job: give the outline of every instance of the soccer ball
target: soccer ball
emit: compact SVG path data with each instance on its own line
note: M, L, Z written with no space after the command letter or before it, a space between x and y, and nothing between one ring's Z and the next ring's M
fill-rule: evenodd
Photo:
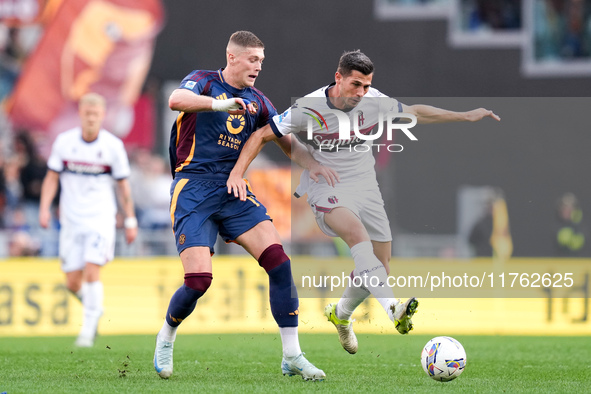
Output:
M465 368L466 364L466 354L464 348L458 341L453 338L444 336L440 336L430 340L424 347L421 354L421 365L428 376L435 380L445 382L453 380L461 374Z

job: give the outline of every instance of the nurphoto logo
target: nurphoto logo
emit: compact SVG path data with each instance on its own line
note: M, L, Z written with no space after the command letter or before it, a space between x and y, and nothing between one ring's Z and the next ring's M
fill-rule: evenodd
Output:
M417 124L417 119L415 115L407 113L395 112L377 113L377 123L363 129L364 113L360 110L354 110L352 114L336 109L324 109L320 112L308 107L303 107L303 114L308 115L307 124L307 139L321 151L335 152L344 150L352 152L369 152L372 148L376 148L378 152L382 149L386 149L390 152L401 152L403 148L402 144L385 143L364 144L368 141L374 141L382 137L385 128L386 139L389 143L393 141L393 130L401 130L411 141L417 141L417 137L408 130ZM329 128L327 120L330 116L336 117L338 128L338 134ZM404 123L400 123L401 118L408 121ZM329 123L334 126L334 121ZM321 129L315 131L315 127Z

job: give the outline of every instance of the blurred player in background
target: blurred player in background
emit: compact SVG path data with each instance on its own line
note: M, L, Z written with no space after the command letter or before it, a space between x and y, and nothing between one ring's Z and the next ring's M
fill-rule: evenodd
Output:
M226 50L227 66L216 71L196 70L190 73L170 96L169 105L172 110L180 111L171 133L170 156L174 179L171 188L171 219L179 254L184 270L184 283L171 298L164 324L157 336L154 363L155 368L161 378L169 378L173 371L173 346L179 324L191 314L199 298L203 296L212 282L212 257L218 233L226 240L236 242L252 255L269 276L270 303L272 314L279 327L283 347L282 374L287 375L300 375L307 380L323 380L326 374L306 360L300 348L298 337L298 311L299 303L291 272L290 260L284 251L278 234L265 208L248 189L243 200L227 194L226 182L244 144L254 131L267 124L277 112L269 100L253 86L261 70L264 57L264 45L252 32L238 31L231 36ZM289 153L291 140L284 140L282 148Z
M374 67L370 59L360 51L344 52L340 59L334 82L313 92L295 103L290 109L272 119L268 126L254 133L243 149L241 155L228 180L228 190L243 199L246 195L246 186L242 178L246 169L265 143L272 140L281 140L284 136L295 133L306 143L309 151L319 163L338 171L338 179L328 172L330 178L319 179L304 171L295 195L299 197L307 192L309 203L323 232L329 236L342 238L350 248L355 266L349 284L339 302L327 305L324 315L336 326L342 347L352 354L357 352L358 344L350 319L354 311L370 294L374 295L401 334L407 334L413 327L411 319L418 307L418 301L413 297L403 303L394 297L392 289L386 286L391 255L391 231L374 170L375 161L371 151L372 141L359 138L350 130L351 139L340 139L338 119L329 111L340 110L348 117L348 127L355 125L359 132L368 136L379 122L379 114L404 112L415 116L419 123L435 123L465 121L478 121L486 117L501 120L493 112L482 108L466 112L453 112L425 105L404 105L371 87ZM313 138L308 138L308 124L313 126ZM292 154L292 159L298 163L299 156ZM296 137L291 145L297 147ZM318 120L309 122L313 118Z
M572 193L569 192L564 194L558 199L557 206L557 218L558 220L555 238L556 252L555 256L566 257L580 257L588 255L589 250L586 242L589 237L589 232L583 221L583 213L581 205L577 197Z
M97 94L89 93L80 98L79 105L80 126L58 135L53 145L48 162L48 171L43 181L40 200L39 222L42 227L48 228L51 218L51 205L61 185L59 212L61 225L59 247L59 254L68 289L82 301L84 315L82 327L75 345L82 347L93 347L99 321L103 311L103 285L100 279L100 268L114 258L117 203L113 185L115 179L121 207L125 216L124 225L127 244L133 242L137 235L137 223L128 179L130 168L127 155L122 141L111 133L101 128L106 108L105 98Z

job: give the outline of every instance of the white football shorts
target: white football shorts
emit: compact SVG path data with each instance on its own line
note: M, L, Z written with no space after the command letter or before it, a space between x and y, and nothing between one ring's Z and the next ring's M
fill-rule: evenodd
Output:
M61 261L61 267L63 272L70 272L84 269L86 263L92 263L102 266L114 259L115 241L115 227L111 230L100 230L76 228L73 226L63 225L60 231L60 236L59 253Z
M307 191L308 195L308 202L314 213L319 228L327 235L331 237L339 237L324 221L324 214L329 212L333 209L339 207L345 207L352 211L355 215L359 217L362 223L365 227L372 241L383 242L388 242L392 240L390 225L384 206L384 203L380 192L378 188L364 191L353 191L344 189L334 188L326 184L320 183L316 184L312 183Z

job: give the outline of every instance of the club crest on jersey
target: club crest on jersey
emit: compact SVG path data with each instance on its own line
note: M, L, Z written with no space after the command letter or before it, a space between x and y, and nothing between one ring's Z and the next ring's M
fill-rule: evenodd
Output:
M186 239L186 238L185 234L181 234L179 238L179 244L182 245L185 243Z
M358 111L358 125L359 127L363 126L365 119L364 115L362 111Z
M335 196L332 196L328 197L328 202L332 204L334 204L338 203L338 198Z
M255 110L255 112L258 112L259 108L258 104L256 103L258 102L252 101L251 103Z
M227 119L226 125L229 132L233 134L237 134L241 132L243 129L245 125L245 119L243 115L229 115Z

